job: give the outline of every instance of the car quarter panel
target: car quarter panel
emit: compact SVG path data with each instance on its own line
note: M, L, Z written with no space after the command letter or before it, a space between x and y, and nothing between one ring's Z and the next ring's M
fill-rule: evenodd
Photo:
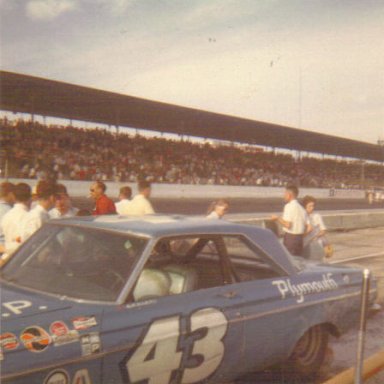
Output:
M244 283L238 285L239 294L243 295L246 303L245 307L241 310L244 318L245 356L246 364L256 370L262 369L287 359L299 339L308 329L318 324L331 324L339 330L344 331L357 322L360 294L361 272L357 271L339 271L329 268L320 268L316 271L307 271L289 276Z

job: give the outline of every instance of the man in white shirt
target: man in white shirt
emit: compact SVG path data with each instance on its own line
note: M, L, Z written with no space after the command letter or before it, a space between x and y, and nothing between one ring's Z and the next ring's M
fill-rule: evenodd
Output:
M129 207L131 202L132 190L129 186L124 186L120 188L119 195L119 202L115 202L116 211L118 214L123 215L129 214Z
M12 209L9 210L4 216L1 221L1 227L4 233L5 241L5 252L2 258L3 262L18 248L21 243L21 224L28 213L31 201L31 189L29 185L25 183L18 183L14 189L15 203Z
M0 221L1 221L5 214L12 208L12 204L14 203L14 184L11 183L6 181L7 182L2 182L0 185ZM0 256L5 250L5 240L3 231L0 225Z
M303 250L303 241L304 235L309 229L308 218L305 210L297 200L299 192L297 186L291 185L286 187L284 198L286 205L284 206L283 217L275 216L275 215L271 217L272 220L280 223L283 227L284 235L283 243L290 253L297 256L302 256Z
M56 197L55 208L51 209L49 213L50 218L59 218L72 217L76 216L79 210L77 208L73 207L65 185L61 184L57 184L56 189Z
M22 231L21 240L24 241L27 239L47 221L50 219L48 211L54 206L56 198L56 184L53 182L43 180L38 183L36 189L37 196L38 202L35 208L29 211L22 224Z
M146 181L140 181L138 184L138 188L139 194L134 197L130 203L126 214L131 215L142 215L153 214L155 213L149 200L148 200L150 196L151 192L151 184Z

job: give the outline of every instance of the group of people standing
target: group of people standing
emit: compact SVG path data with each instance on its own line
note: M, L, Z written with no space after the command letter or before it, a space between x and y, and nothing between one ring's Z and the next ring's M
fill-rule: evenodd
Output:
M116 203L106 196L106 185L101 181L95 181L90 188L90 196L95 200L95 208L92 213L94 215L114 214L127 215L140 215L155 214L154 210L149 200L151 193L151 184L146 181L140 181L138 184L138 193L132 200L132 189L128 186L121 187L119 194L119 201Z
M16 249L49 219L78 216L119 214L120 215L140 215L155 214L154 210L149 199L151 194L151 183L141 180L138 184L138 194L132 198L132 190L128 185L120 188L118 199L116 203L106 195L106 185L101 181L95 181L90 188L90 197L94 200L95 204L93 211L84 210L73 207L66 188L63 184L59 184L49 181L40 181L33 189L26 183L13 184L8 182L3 182L0 186L0 250L1 260L6 260ZM325 250L326 256L330 254L331 250L325 236L326 228L320 214L314 212L316 200L313 196L305 196L301 205L298 200L299 191L296 186L291 185L286 187L284 197L286 203L282 216L273 215L270 219L274 222L278 222L282 227L284 235L282 241L291 254L308 258L307 245L315 241ZM220 199L211 204L207 213L207 219L221 219L229 209L228 200Z
M286 186L284 197L285 204L282 216L272 215L271 220L279 223L282 227L284 233L283 242L288 251L293 255L309 258L308 247L313 241L317 242L319 246L323 248L326 257L331 256L332 250L325 236L326 231L326 227L320 214L315 211L316 199L312 196L305 196L301 205L298 199L299 191L297 187L293 185Z
M38 182L34 188L23 182L16 184L6 182L0 183L0 265L5 262L14 251L49 219L79 216L112 214L131 215L142 215L155 213L149 200L151 189L150 183L143 181L138 183L138 193L131 201L132 189L128 186L120 188L119 202L115 204L106 194L106 185L100 181L94 182L90 188L90 197L94 199L95 207L92 211L77 208L73 206L65 185L43 180Z

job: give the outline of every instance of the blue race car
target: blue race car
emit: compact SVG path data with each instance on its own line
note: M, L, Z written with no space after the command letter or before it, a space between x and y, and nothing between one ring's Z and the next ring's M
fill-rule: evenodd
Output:
M81 384L142 383L156 384L209 382L221 383L234 379L245 372L261 370L284 362L299 375L308 376L317 371L324 360L329 334L338 335L357 322L362 274L358 269L308 263L292 257L269 230L217 220L153 215L140 218L108 216L54 220L45 225L23 244L1 271L1 383Z

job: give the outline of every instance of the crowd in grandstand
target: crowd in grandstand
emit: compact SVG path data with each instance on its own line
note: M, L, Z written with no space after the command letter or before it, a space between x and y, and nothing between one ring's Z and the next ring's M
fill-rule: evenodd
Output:
M298 159L292 155L260 150L251 147L227 145L216 145L202 141L201 143L187 141L127 134L123 132L117 133L104 129L87 129L70 126L47 125L36 122L21 120L10 121L3 117L0 121L1 127L1 169L10 177L41 179L51 178L59 180L96 180L126 182L135 182L141 179L158 183L278 186L282 186L291 183L306 187L342 188L359 187L361 179L361 166L358 162L310 157ZM381 185L383 178L383 165L367 164L365 168L365 179L374 185Z

